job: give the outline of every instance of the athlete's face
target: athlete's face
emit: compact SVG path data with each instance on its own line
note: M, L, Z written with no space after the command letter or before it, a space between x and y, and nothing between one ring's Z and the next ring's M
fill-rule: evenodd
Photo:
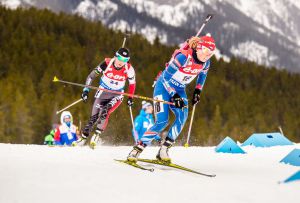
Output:
M202 61L200 62L205 62L211 58L214 54L214 51L212 51L208 48L203 46L201 49L197 49L197 52L196 50L198 60Z
M124 66L125 64L126 63L117 59L119 58L115 57L115 62L114 63L115 67L120 68Z
M147 107L146 108L146 113L151 114L153 113L153 109L152 105Z

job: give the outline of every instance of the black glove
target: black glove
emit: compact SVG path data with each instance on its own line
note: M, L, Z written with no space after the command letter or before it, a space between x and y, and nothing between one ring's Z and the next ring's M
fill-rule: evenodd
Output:
M200 98L201 90L196 88L194 91L193 96L192 103L193 105L197 104L200 100Z
M179 96L176 92L174 96L172 96L171 101L172 102L173 102L176 108L182 108L186 105L185 104L183 100L180 96L180 94Z
M127 101L127 105L130 107L133 106L134 102L133 103L133 98L129 97Z
M83 101L83 102L87 102L89 92L85 90L84 92L83 90L81 97Z

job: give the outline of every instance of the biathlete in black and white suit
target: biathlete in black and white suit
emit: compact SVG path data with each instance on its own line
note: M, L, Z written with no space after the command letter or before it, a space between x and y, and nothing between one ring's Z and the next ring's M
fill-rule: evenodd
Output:
M107 58L94 69L88 76L85 83L87 86L91 85L93 80L98 76L102 74L99 85L100 89L114 90L112 91L124 92L125 84L128 79L129 85L128 94L134 94L136 86L135 71L131 64L128 62L130 58L129 50L125 48L120 48L116 53L113 58ZM98 90L95 95L95 100L93 106L91 115L89 120L82 130L82 134L80 139L72 144L75 145L84 145L94 126L97 123L95 132L90 142L90 146L92 147L96 146L97 143L100 138L99 136L105 129L108 123L109 117L112 112L121 104L123 99L123 95L118 94L104 91L102 90ZM89 88L84 88L81 96L84 102L88 100ZM129 97L127 101L127 106L133 106L133 98Z

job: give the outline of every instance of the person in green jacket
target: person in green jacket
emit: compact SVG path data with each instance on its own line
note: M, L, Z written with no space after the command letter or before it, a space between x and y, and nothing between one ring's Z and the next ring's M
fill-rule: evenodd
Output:
M50 134L46 135L44 140L44 144L50 146L54 146L55 144L54 136L55 132L55 131L53 128L50 132Z

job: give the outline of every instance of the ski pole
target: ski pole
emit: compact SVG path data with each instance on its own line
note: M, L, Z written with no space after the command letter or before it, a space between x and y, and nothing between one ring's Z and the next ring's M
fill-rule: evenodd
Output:
M130 105L129 108L130 114L132 126L133 128L133 132L135 139L136 142L138 139L138 135L135 129L133 117L132 108Z
M58 114L65 110L78 103L82 101L82 97L81 99L77 100L71 104L56 112L56 114Z
M135 129L133 117L132 108L130 105L129 108L131 120L133 133L136 141L137 141L138 138L137 133ZM124 48L126 43L127 37L128 36L130 35L125 33L124 39L123 40L122 47Z
M110 90L99 87L77 83L61 80L54 76L53 82L59 82L64 84L68 84L76 86L85 87L96 90L99 90L116 94L132 97L138 98L140 99L152 101L159 102L171 105L175 105L174 103L167 101L163 100L155 99L148 97L138 95L134 94L124 93L126 92L120 92L112 90Z
M198 37L202 31L203 29L209 21L210 20L213 18L213 14L208 14L205 20L202 24L199 30L196 35L196 37Z
M136 131L135 129L133 117L132 108L130 105L129 108L130 114L132 126L134 136L136 141L138 140L138 136ZM125 47L127 36L129 36L129 34L125 34L122 45L123 49Z
M191 118L188 132L186 144L185 142L184 147L189 147L189 142L192 126L194 116L195 110L196 105L194 104L193 106Z
M189 147L189 142L192 126L193 121L194 117L195 110L196 104L193 105L193 106L191 118L188 132L186 143L185 142L184 147ZM197 38L201 33L206 24L213 18L213 14L208 14L205 20L202 24L199 30L196 35Z
M131 35L128 33L123 34L125 35L123 40L122 47L123 48L124 48L126 43L127 37L129 37Z

